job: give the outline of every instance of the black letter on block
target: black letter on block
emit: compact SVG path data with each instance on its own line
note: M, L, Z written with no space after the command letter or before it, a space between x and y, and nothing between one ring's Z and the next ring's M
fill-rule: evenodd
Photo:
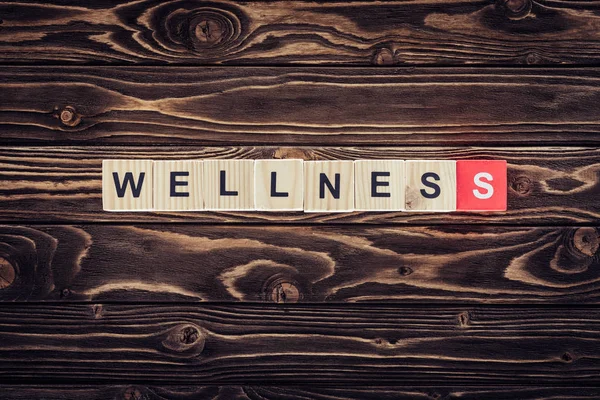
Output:
M323 199L325 198L325 184L335 199L340 199L340 174L338 173L335 174L335 187L332 186L331 183L325 173L320 173L320 198Z
M289 197L289 193L287 192L277 192L276 185L277 173L273 171L271 173L271 197Z
M227 191L226 188L226 171L222 170L220 172L220 195L223 196L238 196L238 191Z
M189 182L185 181L176 181L177 177L182 176L189 176L189 172L185 171L186 172L170 172L170 197L189 197L189 192L177 192L176 189L177 186L187 186Z
M119 178L117 172L113 172L113 177L118 198L124 198L128 184L132 186L132 193L134 198L138 198L140 195L144 180L145 176L145 172L140 172L139 180L137 186L135 185L132 172L126 172L124 180L122 185L119 184Z
M434 193L428 193L423 189L420 190L422 196L429 199L433 199L439 196L441 192L441 188L436 183L430 182L426 179L431 178L437 181L441 180L440 179L439 175L435 173L431 172L427 172L422 175L421 181L424 186L434 189Z
M378 182L377 177L390 176L390 172L372 172L371 175L371 196L374 197L391 197L391 193L380 193L377 191L377 187L381 186L385 187L389 186L389 182Z

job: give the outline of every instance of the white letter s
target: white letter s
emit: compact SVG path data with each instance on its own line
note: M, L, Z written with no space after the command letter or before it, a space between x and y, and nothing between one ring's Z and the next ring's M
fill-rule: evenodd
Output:
M492 197L494 192L494 189L492 185L486 182L481 181L482 178L486 179L489 181L493 181L493 176L486 172L480 172L475 175L474 180L475 185L479 187L487 190L487 193L482 194L478 189L474 189L473 192L474 196L479 199L488 199Z

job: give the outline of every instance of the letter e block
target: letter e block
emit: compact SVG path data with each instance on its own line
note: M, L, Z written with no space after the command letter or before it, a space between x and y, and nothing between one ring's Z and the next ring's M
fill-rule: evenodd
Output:
M201 184L202 180L202 161L181 160L183 161L155 161L153 174L154 176L154 211L199 211L204 209Z
M153 160L103 160L102 165L102 193L103 209L106 211L153 211Z
M355 163L355 210L360 211L396 211L403 210L405 206L405 182L404 161L400 160L357 160Z
M307 212L342 212L353 211L354 207L354 161L306 161L304 164L304 210Z
M462 161L457 161L457 209L461 211L505 211L507 208L507 162L504 160L466 160Z
M206 210L235 211L250 211L254 210L254 160L203 160L203 191Z
M448 212L456 210L456 161L450 160L411 160L405 162L406 180L406 211Z
M255 186L254 190L255 194L255 206L256 210L265 211L303 211L303 160L291 160L255 160Z

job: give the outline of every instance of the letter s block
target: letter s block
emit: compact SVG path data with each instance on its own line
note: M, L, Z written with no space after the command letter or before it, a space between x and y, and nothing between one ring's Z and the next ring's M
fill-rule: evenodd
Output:
M405 194L406 202L406 211L450 212L456 210L456 161L450 160L410 160L405 162L406 184L406 190Z
M507 208L507 162L504 160L466 160L462 161L457 161L457 209L461 211L505 211Z
M153 211L153 160L103 160L102 165L102 193L103 209L107 211Z

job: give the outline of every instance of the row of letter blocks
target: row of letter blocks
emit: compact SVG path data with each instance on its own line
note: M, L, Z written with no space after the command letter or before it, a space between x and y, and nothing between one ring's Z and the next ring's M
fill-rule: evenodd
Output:
M507 165L505 160L367 160L345 161L259 160L203 160L163 161L141 160L103 160L103 208L107 211L293 211L320 212L375 211L419 211L434 212L467 211L505 211L507 206Z

